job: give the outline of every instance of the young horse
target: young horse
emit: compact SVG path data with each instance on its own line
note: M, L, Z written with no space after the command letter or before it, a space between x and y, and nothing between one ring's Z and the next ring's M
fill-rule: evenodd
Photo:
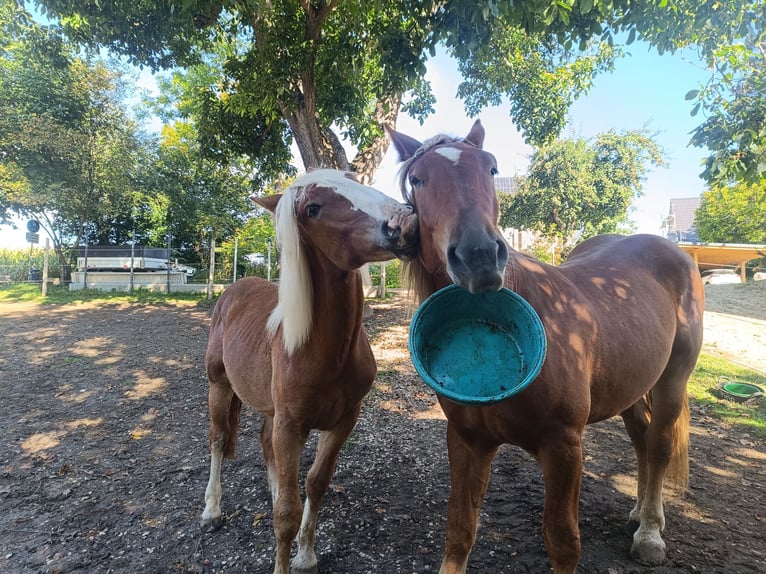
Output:
M352 431L359 415L362 402L376 376L376 365L362 324L364 299L359 268L365 263L413 253L417 239L417 224L411 208L334 170L317 170L300 177L283 194L262 198L255 201L275 213L277 239L281 247L281 276L279 287L259 278L244 278L225 290L213 312L206 358L209 392L211 466L202 519L203 526L221 526L221 459L234 457L242 401L264 415L261 441L273 503L273 516L276 545L274 574L287 574L292 541L298 536L298 550L291 566L301 572L316 572L317 566L314 544L319 505L332 477L340 449ZM299 466L302 449L312 428L321 430L315 459L305 481L306 503L302 510L299 486Z
M573 574L581 556L578 514L582 469L582 437L585 425L620 414L636 451L638 463L638 495L629 519L639 522L630 552L637 561L655 566L664 560L662 486L666 473L686 482L689 413L685 388L701 347L704 294L699 273L691 259L673 243L654 235L600 236L581 243L562 266L552 267L520 252L510 251L497 228L498 207L493 178L497 172L495 158L483 149L484 129L477 120L465 140L438 136L423 144L406 135L388 131L403 163L401 173L402 194L418 213L420 253L410 265L411 285L420 299L452 282L474 293L508 287L526 299L541 317L548 339L547 357L539 377L522 393L491 406L464 406L438 398L448 420L447 434L451 479L445 551L440 574L464 573L475 536L481 503L487 488L490 466L501 443L515 444L533 455L542 467L545 489L543 528L545 546L555 574Z

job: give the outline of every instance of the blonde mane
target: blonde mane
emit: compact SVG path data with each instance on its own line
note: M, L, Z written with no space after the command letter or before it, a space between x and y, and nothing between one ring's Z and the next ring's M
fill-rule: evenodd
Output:
M267 325L269 333L273 338L281 323L283 344L287 353L291 354L308 339L312 322L313 289L308 262L300 241L295 209L296 199L304 188L296 182L286 189L276 208L275 217L276 237L280 252L280 274L278 303L269 318Z

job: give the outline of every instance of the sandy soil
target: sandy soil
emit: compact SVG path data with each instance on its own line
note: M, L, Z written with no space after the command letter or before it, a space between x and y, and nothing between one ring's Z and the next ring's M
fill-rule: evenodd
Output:
M705 350L725 357L731 361L766 374L766 280L742 285L711 285L706 287Z
M246 408L243 414L238 459L223 465L225 525L213 534L198 527L208 469L206 384L203 363L210 309L204 306L83 304L41 308L34 305L0 305L0 381L2 388L0 451L0 572L11 574L46 573L271 573L273 542L270 501L258 441L260 418ZM415 374L406 351L408 316L400 300L376 302L367 324L379 365L378 379L365 404L361 420L343 452L321 514L317 544L320 572L338 574L393 574L437 572L441 557L449 479L444 432L445 423L433 395ZM634 456L621 424L613 419L587 429L580 517L583 545L580 573L764 573L766 538L766 445L742 428L722 426L702 408L694 408L691 444L691 485L686 497L669 496L666 503L668 562L653 570L634 563L629 556L630 534L624 529L635 488ZM469 564L469 573L538 573L551 571L541 538L542 482L537 464L518 449L504 448L495 461L476 543ZM705 347L762 366L766 345L762 345L765 289L737 289L709 286ZM313 454L314 436L302 464L305 473Z

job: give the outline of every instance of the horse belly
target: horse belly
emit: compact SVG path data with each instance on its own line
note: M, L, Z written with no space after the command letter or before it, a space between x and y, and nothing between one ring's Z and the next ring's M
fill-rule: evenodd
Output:
M602 368L596 369L591 384L591 405L588 423L596 422L619 414L637 402L653 388L667 366L673 343L672 336L660 336L651 344L647 343L642 346L639 341L632 345L628 342L623 342L621 352L609 360L601 359Z
M235 394L245 403L257 411L263 413L273 413L273 406L271 389L272 379L271 354L270 345L256 345L246 346L235 345L224 349L224 363L228 380Z

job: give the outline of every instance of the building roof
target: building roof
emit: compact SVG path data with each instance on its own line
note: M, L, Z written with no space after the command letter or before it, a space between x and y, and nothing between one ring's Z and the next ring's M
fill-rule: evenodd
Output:
M676 216L676 225L679 230L686 231L690 231L694 226L697 210L700 206L702 201L702 197L690 197L686 198L678 198L670 200L670 213Z
M514 177L498 177L500 176L494 178L495 188L498 193L515 193L518 191L519 183L518 178Z
M680 198L670 199L670 203L668 220L668 229L670 233L674 233L679 240L696 240L696 227L695 222L697 209L701 206L702 197L689 197L687 198Z

